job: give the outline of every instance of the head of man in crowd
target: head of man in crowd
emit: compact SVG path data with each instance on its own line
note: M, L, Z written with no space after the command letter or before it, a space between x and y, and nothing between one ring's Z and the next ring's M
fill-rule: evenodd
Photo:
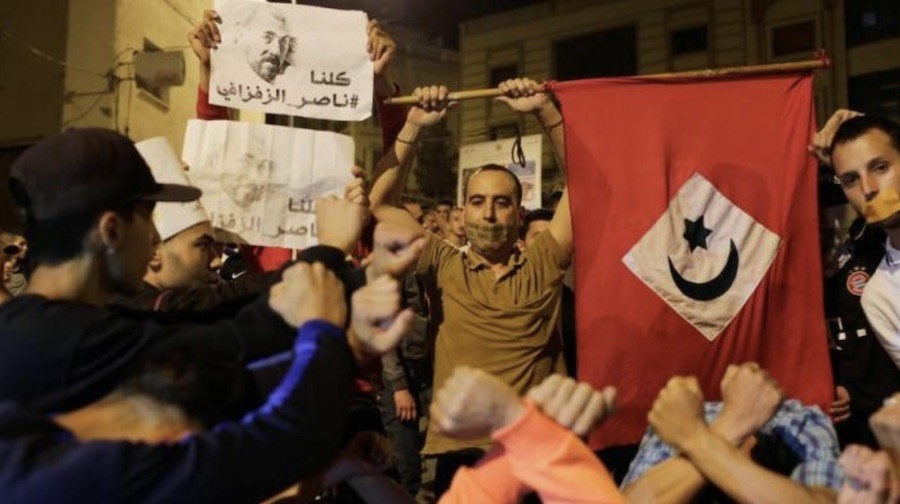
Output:
M184 203L159 203L153 211L153 220L159 236L144 281L161 290L201 287L218 280L217 270L222 266L221 255L208 214L199 201ZM158 137L137 143L136 147L150 168L156 181L190 185L180 160L164 137Z
M421 218L423 227L428 231L433 233L437 233L440 229L439 224L437 220L437 211L433 208L429 208L424 210Z
M464 217L467 237L472 247L477 253L490 260L504 260L514 249L518 236L521 220L519 209L522 196L522 187L517 177L504 166L490 164L477 169L468 179L464 187Z
M449 222L449 229L451 234L461 241L465 242L466 236L464 214L463 208L455 207L450 211Z
M527 248L538 234L549 227L554 214L553 210L543 208L539 208L530 211L525 214L521 231L520 236Z
M248 9L244 18L236 24L235 43L238 44L247 63L254 72L265 81L271 84L278 76L284 73L287 67L293 63L293 53L296 42L288 27L287 21L283 14L274 8L261 4Z
M191 186L158 183L131 140L111 130L96 128L71 129L42 141L22 154L12 166L9 184L14 199L24 217L26 238L34 268L28 290L52 299L74 300L102 305L115 293L126 293L138 291L152 255L155 230L151 215L156 202L186 202L198 199L201 191Z
M900 192L900 124L887 118L867 115L851 118L842 123L835 134L831 146L831 157L836 176L851 206L868 221L876 223L887 230L900 229L900 201L897 196Z
M453 203L449 201L445 200L440 200L437 204L435 208L436 213L436 217L444 222L449 222L450 214L453 207Z
M195 288L219 281L218 271L222 266L220 248L214 236L214 229L208 220L193 225L164 240L160 239L151 258L145 278L146 282L161 290L185 288Z

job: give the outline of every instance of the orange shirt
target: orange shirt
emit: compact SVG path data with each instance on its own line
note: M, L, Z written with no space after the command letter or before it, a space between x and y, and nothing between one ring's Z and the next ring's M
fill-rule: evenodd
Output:
M442 497L438 504L484 503L489 504L516 503L529 491L536 491L545 504L591 503L618 504L626 502L607 470L590 449L572 433L541 413L538 408L529 402L526 413L514 423L494 433L493 440L497 445L474 468L463 468L457 471L450 488Z

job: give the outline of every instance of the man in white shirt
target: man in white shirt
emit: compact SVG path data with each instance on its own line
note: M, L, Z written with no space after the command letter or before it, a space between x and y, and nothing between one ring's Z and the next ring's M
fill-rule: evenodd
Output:
M888 119L875 116L857 116L842 121L831 140L831 160L837 177L851 206L871 224L875 224L884 230L888 237L884 258L866 285L862 297L862 307L879 340L896 365L900 368L900 195L900 124Z

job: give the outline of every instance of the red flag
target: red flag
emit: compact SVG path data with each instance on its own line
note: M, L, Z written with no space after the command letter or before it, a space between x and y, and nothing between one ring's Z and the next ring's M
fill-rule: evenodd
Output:
M823 312L816 192L816 165L806 149L815 125L810 74L737 79L657 81L630 78L572 81L553 85L565 118L567 166L575 236L576 298L579 377L597 386L615 385L619 393L617 414L591 438L594 448L638 442L647 426L646 415L659 391L672 375L697 375L707 400L720 400L719 383L728 364L755 361L771 372L789 396L827 409L833 392Z

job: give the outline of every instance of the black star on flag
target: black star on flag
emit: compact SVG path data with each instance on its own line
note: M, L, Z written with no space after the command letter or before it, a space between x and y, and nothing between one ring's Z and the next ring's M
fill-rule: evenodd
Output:
M691 253L698 247L707 250L707 240L712 231L712 230L704 226L704 217L702 214L695 222L688 219L684 219L685 225L685 231L683 237L687 240Z

